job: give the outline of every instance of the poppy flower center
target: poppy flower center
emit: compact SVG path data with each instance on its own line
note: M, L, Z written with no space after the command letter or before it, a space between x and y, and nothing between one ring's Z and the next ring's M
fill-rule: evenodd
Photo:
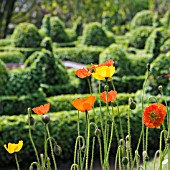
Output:
M151 112L150 114L150 118L154 121L155 121L160 117L154 113L156 112Z

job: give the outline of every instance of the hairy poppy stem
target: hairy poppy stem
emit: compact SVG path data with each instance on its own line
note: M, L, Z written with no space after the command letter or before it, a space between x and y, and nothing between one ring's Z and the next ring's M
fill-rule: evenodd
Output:
M17 170L20 170L19 164L16 152L14 155L15 155L15 158L17 166Z
M33 147L37 160L39 167L41 166L40 163L40 161L37 150L35 146L34 142L32 138L31 129L30 119L31 115L31 110L32 109L28 108L28 116L29 130L29 137Z
M49 140L51 151L53 161L54 165L54 169L57 170L56 160L55 159L54 152L53 148L50 134L48 126L48 124L44 125L46 126L46 128Z

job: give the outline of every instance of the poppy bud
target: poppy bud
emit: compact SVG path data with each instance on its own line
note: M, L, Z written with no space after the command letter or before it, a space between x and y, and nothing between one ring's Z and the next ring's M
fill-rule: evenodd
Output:
M146 160L144 161L149 161L149 157L146 151L143 151L143 158Z
M59 145L55 144L54 147L54 153L58 156L60 156L62 152L62 149Z
M101 130L98 128L96 128L94 133L96 137L97 136L101 134Z
M145 161L149 161L149 156L147 155L146 154Z
M136 108L136 104L130 97L129 100L129 107L132 111L133 110Z
M128 163L129 162L127 157L123 157L122 160L123 165L127 165Z
M108 91L109 90L109 86L107 85L105 85L104 88L105 91Z
M35 123L35 121L33 117L31 116L30 115L27 121L28 124L30 125L34 125Z
M44 114L42 117L42 121L46 124L48 124L50 120L50 116L48 114Z
M158 86L158 90L162 92L163 87L164 86L160 85Z
M146 67L148 72L150 72L150 64L148 63Z

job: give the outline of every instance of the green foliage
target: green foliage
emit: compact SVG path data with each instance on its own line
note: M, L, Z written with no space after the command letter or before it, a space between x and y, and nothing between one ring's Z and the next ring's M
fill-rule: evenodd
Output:
M25 59L25 56L20 52L15 51L17 52L12 52L8 51L10 52L0 52L0 59L5 63L23 63Z
M51 120L49 127L52 136L57 142L61 147L63 151L61 157L57 157L57 160L66 162L73 161L74 147L75 142L77 135L77 111L64 111L62 112L49 113ZM23 162L25 169L27 166L25 162L29 163L36 160L33 148L31 143L28 137L28 133L27 116L21 115L17 116L0 116L0 129L2 137L1 136L0 145L2 146L6 143L8 143L10 138L13 142L17 142L22 139L24 141L24 145L23 149L19 152L18 157L22 165ZM138 141L141 131L142 111L138 106L131 114L131 124L133 124L133 128L131 129L132 141L132 149L136 148ZM36 123L32 128L32 133L34 142L36 147L37 147L38 153L43 153L44 144L42 139L44 139L44 126L41 120L41 116L33 115L34 119L35 119ZM151 145L148 146L149 155L158 149L159 145L159 139L158 137L162 129L150 129L149 141L147 142ZM124 105L119 107L119 111L121 116L124 132L126 137L127 131L127 116L128 106ZM0 161L0 165L7 165L12 164L13 157L7 153L4 148L0 153L1 160ZM80 134L84 136L85 128L85 114L80 113ZM113 135L113 142L111 150L116 150L117 145L115 133ZM95 112L95 120L100 120L100 109L96 107ZM118 126L119 118L116 107L114 110L115 114L115 121ZM94 136L94 130L92 127L91 132L91 140ZM93 113L89 112L89 117L92 121L93 117L92 114ZM102 108L102 111L105 112L105 108ZM116 152L111 153L115 156ZM100 125L96 122L99 127L100 129Z
M53 17L49 15L45 15L42 22L41 31L44 36L48 36L51 37L54 42L68 42L69 40L68 34L66 33L64 24L61 20L60 18L55 16Z
M137 12L135 16L133 18L131 22L132 28L140 26L152 26L153 14L152 12L147 10L142 10L144 11Z
M170 55L162 54L161 54L152 62L151 69L151 74L148 81L148 87L147 91L152 94L154 94L152 95L158 94L158 86L161 85L163 86L163 90L164 94L169 95L170 95L170 83L168 79L169 78L158 77L161 75L169 72Z
M21 23L17 25L14 31L12 36L14 40L14 46L17 47L34 48L39 47L40 45L40 41L41 43L42 38L36 26L30 23Z
M110 44L115 42L115 41L112 37L112 43L107 36L107 34L104 29L103 29L101 24L96 22L92 22L94 23L90 23L86 25L84 30L83 32L82 43L89 46L91 45L96 46L106 46L110 45Z
M153 53L155 59L159 54L160 52L160 48L164 43L170 36L170 32L169 30L162 27L155 29L150 35L147 39L146 41L145 48L148 53Z
M98 63L99 59L99 54L102 52L103 48L99 47L95 47L79 46L81 47L69 48L58 48L54 49L54 53L57 55L55 56L62 60L67 60L76 62L85 64Z
M129 45L136 48L142 49L144 48L146 39L148 38L153 29L152 27L146 26L141 26L135 29L130 32L131 36L130 35Z
M168 53L166 52L170 51L170 38L166 40L160 48L160 52L163 53Z
M5 64L0 58L0 95L4 93L5 87L4 85L7 83L8 79L8 72Z
M12 115L27 114L27 108L30 107L32 108L47 103L45 94L41 91L37 91L37 92L21 96L17 97L18 96L0 96L0 106L1 110L0 111L0 115Z
M165 14L161 20L162 23L165 27L170 28L170 10L168 10Z

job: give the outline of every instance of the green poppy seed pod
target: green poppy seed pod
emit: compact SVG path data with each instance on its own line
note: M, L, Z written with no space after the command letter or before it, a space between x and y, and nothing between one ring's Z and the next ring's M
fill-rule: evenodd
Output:
M105 91L108 91L109 90L109 86L107 85L105 85L104 88Z
M162 92L163 88L162 84L161 86L160 84L158 87L158 90Z
M127 165L129 161L127 157L123 157L122 159L122 163L123 165Z
M146 67L148 72L150 72L150 64L148 62Z
M149 157L146 151L143 151L143 158L146 160L144 161L149 161Z
M146 154L145 161L149 161L149 156L147 155Z
M27 121L28 124L33 125L35 124L35 121L33 117L31 116L30 115Z
M55 144L54 147L54 153L58 156L60 156L62 153L62 149L59 145Z
M98 128L96 128L94 133L96 137L97 136L100 136L101 132L102 131Z
M136 104L131 97L130 99L129 97L129 107L132 111L133 110L136 108Z
M44 114L42 117L42 121L46 124L48 124L50 120L50 116L48 114Z

